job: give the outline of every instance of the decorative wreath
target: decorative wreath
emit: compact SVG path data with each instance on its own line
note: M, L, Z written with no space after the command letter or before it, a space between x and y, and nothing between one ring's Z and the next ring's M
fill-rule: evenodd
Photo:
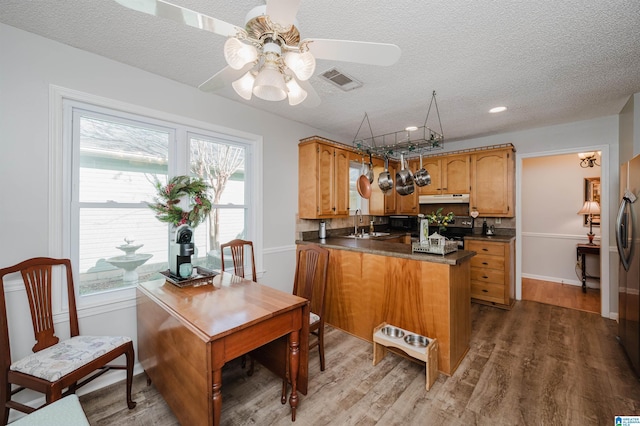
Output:
M158 191L157 195L154 199L154 203L148 203L149 207L156 212L156 218L162 222L172 223L175 227L184 224L195 227L204 221L211 208L211 203L207 197L206 191L208 187L202 179L185 176L174 176L165 186L156 178L154 185ZM191 211L182 210L178 205L184 196L188 196L190 204L194 206Z

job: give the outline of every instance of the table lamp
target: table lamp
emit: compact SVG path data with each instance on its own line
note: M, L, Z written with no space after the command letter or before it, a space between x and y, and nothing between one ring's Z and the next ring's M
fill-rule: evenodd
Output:
M588 215L589 229L589 233L587 234L589 241L588 245L594 245L593 241L594 235L592 231L593 223L593 214L600 214L600 207L597 201L585 201L585 203L577 214L582 215Z

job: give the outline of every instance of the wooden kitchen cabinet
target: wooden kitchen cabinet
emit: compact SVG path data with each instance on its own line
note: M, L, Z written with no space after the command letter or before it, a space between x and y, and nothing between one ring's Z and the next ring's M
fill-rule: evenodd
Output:
M514 189L515 169L515 156L512 147L483 151L471 154L471 179L470 206L475 207L481 216L502 217L514 217L515 213Z
M419 195L461 194L469 193L470 181L470 154L453 155L423 158L423 166L429 173L431 177L431 184L423 187L419 188Z
M347 217L349 213L349 162L352 152L332 144L328 141L317 138L310 138L302 141L299 145L299 217L303 219L311 219L341 217Z
M515 300L515 254L514 247L516 242L512 239L508 241L470 240L465 240L465 250L473 251L478 254L471 259L471 297L473 301L510 310Z

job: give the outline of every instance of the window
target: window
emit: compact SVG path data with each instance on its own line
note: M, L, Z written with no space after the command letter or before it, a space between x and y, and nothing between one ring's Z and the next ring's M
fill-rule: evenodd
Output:
M219 244L234 238L250 239L255 231L249 226L252 215L250 169L247 165L252 159L252 145L245 141L175 123L98 107L73 101L64 101L64 111L66 151L71 158L71 172L66 174L64 186L69 202L65 210L70 234L68 247L75 270L79 294L83 296L135 286L140 281L157 278L159 272L168 268L169 225L158 221L146 203L152 202L156 192L154 181L166 182L169 176L187 174L200 177L210 186L209 195L213 205L207 221L193 230L196 248L193 263L219 269Z

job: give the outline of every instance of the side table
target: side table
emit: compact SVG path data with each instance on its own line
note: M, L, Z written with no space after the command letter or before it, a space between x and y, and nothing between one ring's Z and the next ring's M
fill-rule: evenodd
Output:
M600 256L600 246L595 244L576 244L576 251L577 259L580 259L581 263L581 271L582 289L583 293L586 293L586 277L587 279L586 272L585 255L590 254Z

